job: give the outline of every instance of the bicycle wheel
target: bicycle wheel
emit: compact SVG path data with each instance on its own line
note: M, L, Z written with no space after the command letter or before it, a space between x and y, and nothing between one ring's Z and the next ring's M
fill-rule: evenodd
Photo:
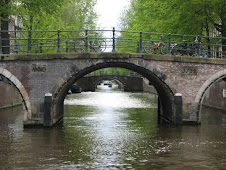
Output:
M74 47L74 51L79 53L80 52L85 52L85 43L82 39L81 41L77 40L79 41L75 41Z
M153 43L146 43L144 47L144 51L149 54L153 54L158 48L158 47L153 45Z
M168 49L169 51L168 45L164 44L162 44L160 48L161 54L168 54Z
M93 47L95 52L104 52L106 49L106 44L105 40L99 39L101 40L97 40L93 42L95 43L93 45L95 46Z

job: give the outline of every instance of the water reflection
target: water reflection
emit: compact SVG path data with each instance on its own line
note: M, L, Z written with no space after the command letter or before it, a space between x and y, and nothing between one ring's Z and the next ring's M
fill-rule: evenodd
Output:
M152 102L148 103L138 99L137 96L136 96L131 93L113 92L115 93L109 92L102 93L96 92L88 92L84 94L83 93L82 97L77 95L72 95L65 100L65 105L83 105L99 107L104 108L102 107L111 108L153 108L155 107L156 109L156 103Z
M23 116L18 108L4 112L0 112L0 167L3 169L224 169L226 160L225 154L226 148L226 130L225 113L207 108L202 109L203 113L201 118L202 126L185 126L157 125L157 110L156 97L145 93L135 93L113 92L105 86L103 90L95 93L85 93L69 95L65 101L65 113L64 121L61 125L51 129L23 129ZM114 103L114 105L109 105L109 103Z
M142 94L137 94L117 92L108 91L109 88L103 87L104 92L89 93L85 93L80 95L69 96L65 102L65 104L69 104L66 111L67 113L67 121L70 120L70 124L70 128L80 129L79 133L83 133L84 141L87 141L87 137L89 142L88 147L91 142L93 147L89 148L89 152L85 152L89 158L93 162L91 167L95 166L103 169L115 167L133 167L129 164L124 161L126 155L128 161L133 160L133 152L137 147L140 136L141 135L140 130L142 130L142 126L139 125L139 120L144 123L141 119L147 120L147 110L156 109L156 103L154 102L154 98L152 95L152 102L147 102L138 98L142 96ZM140 113L141 117L138 119L135 115L141 108L146 111ZM75 107L71 105L78 105L76 110L72 111ZM145 118L141 118L143 114L146 115ZM78 119L74 120L75 114ZM77 110L80 110L78 114ZM153 114L149 114L150 117ZM134 126L138 126L135 129ZM156 126L155 122L153 125ZM146 121L149 123L151 121ZM73 124L75 126L71 126ZM65 124L66 126L66 119Z

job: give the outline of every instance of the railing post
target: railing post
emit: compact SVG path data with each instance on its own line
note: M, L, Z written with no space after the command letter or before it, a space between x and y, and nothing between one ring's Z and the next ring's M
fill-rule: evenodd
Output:
M85 52L88 53L88 30L85 30Z
M0 40L1 38L0 43L0 54L2 54L2 33L0 29Z
M115 27L113 27L113 47L112 52L116 52L115 47Z
M40 46L40 53L42 53L42 47L43 43L41 41Z
M137 52L138 54L140 50L139 46L140 48L140 41L137 41Z
M171 46L171 33L168 34L169 39L168 44L168 55L171 55L171 49L172 51Z
M28 53L31 53L31 30L28 30Z
M60 33L61 31L59 29L57 35L58 35L57 44L57 52L60 53Z
M19 48L17 42L15 42L15 49L17 55L19 52ZM0 52L0 54L1 54L1 53Z
M68 41L66 41L66 53L68 53Z
M197 38L198 42L197 40L197 56L200 57L200 36L198 34Z
M139 53L142 53L142 32L140 32L140 39L139 43L140 41L139 48Z

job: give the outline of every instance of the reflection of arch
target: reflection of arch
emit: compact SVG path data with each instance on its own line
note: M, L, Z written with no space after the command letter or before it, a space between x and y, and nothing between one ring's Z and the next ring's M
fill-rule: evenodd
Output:
M58 120L63 117L63 112L64 100L68 90L74 82L88 74L96 70L104 68L113 67L118 67L128 69L138 73L144 77L151 81L157 92L159 97L159 102L160 106L159 112L162 113L160 117L174 123L176 121L174 101L174 95L176 92L171 82L161 70L150 63L144 62L139 64L139 65L127 62L117 62L113 61L109 62L103 62L95 64L90 62L86 66L84 65L82 69L78 70L75 66L68 72L60 78L55 86L52 90L53 98L53 103L52 114L54 120Z
M23 101L24 113L24 121L26 121L31 118L31 106L28 94L26 90L20 81L13 75L7 70L3 68L0 67L0 75L1 75L7 78L18 90L21 96Z
M205 96L205 94L210 87L215 83L220 80L224 79L226 76L226 69L221 71L220 71L213 75L207 80L205 82L199 90L196 96L195 102L198 106L197 111L197 118L198 120L196 121L199 121L199 118L201 110L201 106Z
M99 78L93 83L94 87L97 87L97 84L103 81L104 80L111 80L109 81L113 80L116 81L119 86L119 88L124 89L124 88L126 85L125 81L122 81L124 80L116 76L111 76L113 77L107 76L99 76Z

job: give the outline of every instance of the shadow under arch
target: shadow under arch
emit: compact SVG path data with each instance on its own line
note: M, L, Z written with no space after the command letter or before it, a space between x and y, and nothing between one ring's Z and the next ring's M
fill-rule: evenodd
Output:
M92 72L103 68L114 67L124 68L138 73L144 77L151 81L157 92L159 97L159 107L158 112L160 120L172 123L175 123L176 119L175 111L174 96L176 92L172 85L171 81L167 77L162 71L151 64L148 67L147 63L144 63L144 66L140 65L137 65L133 63L125 62L117 62L111 61L113 62L104 62L98 63L94 65L88 66L80 70L73 70L74 68L60 78L56 86L52 89L53 99L53 103L51 111L51 115L53 120L53 124L56 123L56 120L60 120L63 118L64 108L64 100L68 90L77 80Z
M31 105L28 94L25 88L22 84L14 75L4 68L0 67L0 75L8 79L8 81L9 81L15 86L19 93L22 99L23 108L24 116L23 118L24 122L29 121L27 120L31 119Z
M197 122L200 122L200 118L201 108L203 101L205 97L205 95L208 89L212 87L215 83L225 78L226 78L226 69L223 70L218 72L213 75L207 80L205 82L199 90L196 96L195 101L195 102L197 109L196 116L197 114Z

